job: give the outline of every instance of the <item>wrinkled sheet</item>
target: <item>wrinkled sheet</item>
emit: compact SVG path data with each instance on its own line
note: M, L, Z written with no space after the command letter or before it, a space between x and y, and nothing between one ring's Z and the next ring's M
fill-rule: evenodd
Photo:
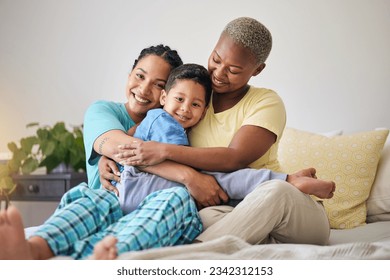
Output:
M131 252L120 255L117 259L201 259L212 259L217 260L230 259L234 259L238 260L242 259L285 260L289 259L306 260L330 259L335 260L355 260L359 259L364 260L374 260L385 259L390 260L390 242L368 242L350 243L327 246L322 246L302 244L279 244L251 245L236 237L232 236L224 236L215 240L202 243L172 247L153 249L137 252Z

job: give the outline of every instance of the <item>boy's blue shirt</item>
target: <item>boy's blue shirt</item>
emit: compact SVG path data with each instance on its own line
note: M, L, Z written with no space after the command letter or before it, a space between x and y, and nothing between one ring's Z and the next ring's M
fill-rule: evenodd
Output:
M142 139L144 141L154 141L164 143L174 144L181 145L189 145L189 143L185 129L169 114L164 110L159 108L157 109L153 109L148 111L147 115L141 123L136 129L134 136L136 138Z
M154 141L164 143L174 144L181 145L189 145L188 137L185 130L171 115L161 108L153 109L148 111L146 116L137 128L133 136L144 141ZM124 168L123 166L118 164L119 171L123 172ZM111 181L112 185L116 186L116 181Z

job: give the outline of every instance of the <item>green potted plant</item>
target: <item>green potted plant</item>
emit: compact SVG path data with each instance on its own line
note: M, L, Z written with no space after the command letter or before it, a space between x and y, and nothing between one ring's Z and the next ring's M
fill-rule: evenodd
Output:
M26 128L37 127L35 135L27 137L21 139L19 145L14 142L8 143L8 147L12 154L12 158L5 164L0 165L0 196L8 196L15 189L15 185L11 177L16 174L29 174L40 167L46 167L47 174L57 170L62 166L61 171L68 172L77 172L81 171L85 172L86 168L86 164L84 147L82 126L75 126L72 130L67 129L64 122L58 122L52 126L40 126L39 123L29 123Z

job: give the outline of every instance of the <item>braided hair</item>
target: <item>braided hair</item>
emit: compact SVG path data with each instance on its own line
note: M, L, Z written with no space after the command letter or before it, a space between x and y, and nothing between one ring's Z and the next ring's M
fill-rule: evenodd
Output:
M160 45L152 46L143 49L138 57L135 61L132 69L134 69L138 62L140 60L145 57L149 55L154 55L158 56L162 58L171 66L171 70L183 64L183 63L177 51L176 50L172 50L169 46L164 46L166 45L158 44Z

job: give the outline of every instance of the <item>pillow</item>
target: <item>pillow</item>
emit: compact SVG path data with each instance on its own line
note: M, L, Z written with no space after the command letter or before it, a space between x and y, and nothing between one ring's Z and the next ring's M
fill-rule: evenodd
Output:
M329 219L331 228L338 229L354 228L365 223L367 214L366 201L368 199L375 176L380 155L388 134L390 130L382 130L363 132L349 135L345 135L330 137L303 131L291 128L286 128L279 144L278 156L282 170L287 173L292 173L304 168L313 167L317 169L317 178L325 180L333 180L336 184L336 190L333 198L324 200L323 203Z
M367 222L384 221L390 221L390 138L388 138L384 146L378 166L378 168L375 180L373 184L369 198L367 201Z

